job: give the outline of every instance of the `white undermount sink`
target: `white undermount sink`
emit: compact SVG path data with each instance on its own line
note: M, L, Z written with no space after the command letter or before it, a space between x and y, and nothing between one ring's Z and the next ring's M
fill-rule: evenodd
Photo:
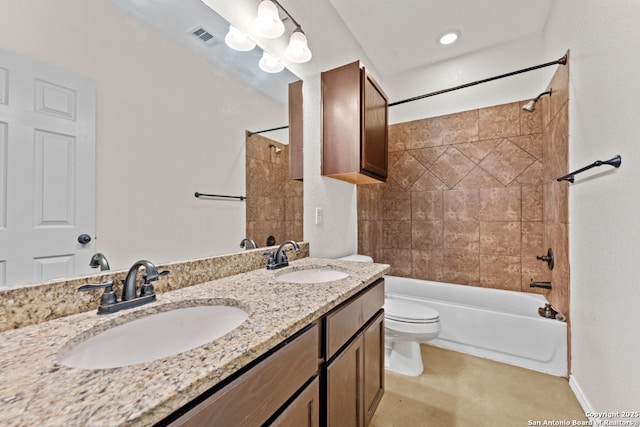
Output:
M180 308L149 315L115 327L102 332L80 343L59 357L58 362L63 365L74 368L91 369L103 369L121 367L155 360L184 352L217 339L237 328L249 317L248 313L240 308L222 305L209 305Z
M280 282L301 283L323 283L342 279L350 276L346 273L338 270L317 268L311 269L297 270L282 274L276 277L276 280Z

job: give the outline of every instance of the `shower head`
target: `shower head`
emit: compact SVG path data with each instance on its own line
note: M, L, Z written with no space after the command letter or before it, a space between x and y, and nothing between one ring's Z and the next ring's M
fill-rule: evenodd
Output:
M280 154L282 150L282 149L278 147L273 144L269 144L269 148L274 148L275 154Z
M522 107L524 111L531 112L535 111L535 105L540 98L545 95L547 95L551 96L552 94L552 89L549 89L551 90L542 93L532 100L530 101Z

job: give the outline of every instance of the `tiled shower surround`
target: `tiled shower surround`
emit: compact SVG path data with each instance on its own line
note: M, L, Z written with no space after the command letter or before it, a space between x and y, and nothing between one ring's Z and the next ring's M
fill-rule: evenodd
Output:
M389 177L386 184L362 185L358 186L358 218L359 252L391 265L393 275L461 284L519 291L543 293L557 310L569 315L568 206L568 183L554 180L568 172L568 65L559 67L551 83L553 95L540 98L533 113L524 112L521 107L529 100L392 125L389 130ZM553 272L535 256L545 255L549 246L556 253L556 264ZM530 280L553 282L553 291L529 288ZM532 90L532 97L543 91Z
M303 241L303 182L289 179L289 146L259 135L251 135L246 138L246 230L247 236L255 240L259 247L266 246L267 237L271 235L275 237L277 245L287 240ZM282 150L278 155L273 148L269 147L270 143Z

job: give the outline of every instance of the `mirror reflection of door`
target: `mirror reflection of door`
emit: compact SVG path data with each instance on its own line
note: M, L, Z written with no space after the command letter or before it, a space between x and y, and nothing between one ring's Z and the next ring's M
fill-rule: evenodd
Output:
M95 236L95 82L91 80L60 69L0 50L0 288L90 273L88 264L95 247L95 242L86 238Z

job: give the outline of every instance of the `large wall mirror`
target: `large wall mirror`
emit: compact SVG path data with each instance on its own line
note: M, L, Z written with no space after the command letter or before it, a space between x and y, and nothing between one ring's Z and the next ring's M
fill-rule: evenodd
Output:
M228 28L224 20L199 0L153 2L121 0L59 0L55 2L36 0L6 0L0 15L0 49L14 58L23 58L93 83L95 114L95 182L76 201L78 206L95 204L94 229L87 231L91 240L83 245L77 238L86 232L79 228L69 237L53 236L37 246L60 244L59 255L80 253L68 261L80 275L95 272L88 266L92 253L104 253L112 269L124 269L142 257L158 263L203 257L239 251L239 244L246 232L245 202L196 198L194 192L244 196L246 189L246 163L245 130L259 130L287 124L287 84L299 78L290 73L267 74L258 69L259 52L237 52L229 50L222 40ZM61 188L68 184L67 175L58 173L69 160L65 147L73 145L73 135L69 136L64 124L43 136L37 136L37 123L26 137L53 153L52 161L39 169L46 173L29 177L45 187ZM0 270L0 288L9 288L40 281L37 274L69 277L69 271L60 272L43 261L38 273L33 261L25 264L30 280L11 280L5 263ZM49 106L58 107L74 97L64 83L40 88ZM7 135L14 138L5 115L0 121L3 149L1 158L6 171L12 164L12 150L7 150ZM19 193L19 185L14 178L4 181L3 212L9 212L16 202L8 196ZM59 192L50 191L48 201L53 220L69 205ZM2 244L0 258L20 247L20 243ZM0 82L20 72L7 69L0 64ZM286 131L269 134L269 138L286 143ZM200 27L213 37L204 40L195 33ZM13 96L12 92L0 90L0 97ZM9 227L4 222L0 234ZM1 219L10 222L10 215Z

